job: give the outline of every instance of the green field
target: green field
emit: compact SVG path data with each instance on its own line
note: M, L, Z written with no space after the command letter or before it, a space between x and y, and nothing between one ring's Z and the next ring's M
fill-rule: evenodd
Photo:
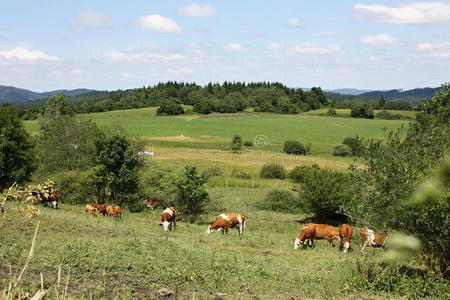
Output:
M156 108L145 108L133 110L117 111L80 115L81 118L91 118L100 126L106 126L117 125L125 129L129 135L144 138L149 145L161 147L177 147L215 149L227 150L233 134L240 134L244 140L263 143L258 150L280 151L285 140L298 140L305 144L311 143L312 155L330 155L335 145L340 144L345 137L358 135L362 137L380 138L384 137L383 127L389 130L395 129L409 122L394 120L374 120L343 118L335 118L312 115L308 113L296 115L285 115L254 113L229 114L208 116L188 115L176 117L155 117ZM28 130L37 132L39 128L38 121L26 121L25 125Z
M59 266L62 270L62 282L64 287L67 274L70 270L69 293L74 297L94 298L113 297L124 299L151 297L153 291L163 287L178 291L179 295L192 299L212 299L216 293L224 293L232 298L287 299L291 296L318 298L330 298L359 294L361 292L350 289L348 283L351 279L353 263L362 256L357 236L353 241L354 251L348 254L340 253L337 248L327 248L325 241L318 241L315 249L293 250L293 241L302 225L296 222L305 215L278 213L259 210L254 207L264 196L266 189L220 188L209 188L212 200L210 211L198 224L178 223L176 230L166 234L158 224L161 209L142 213L125 213L122 220L84 215L82 207L63 205L60 210L42 208L39 216L31 220L21 217L17 206L12 205L8 215L0 220L0 261L1 283L6 286L10 264L14 270L23 265L28 252L35 226L40 219L35 255L25 275L26 287L32 291L40 287L39 273L43 273L45 288L51 287L50 298L54 298ZM248 216L247 229L243 237L239 237L236 230L231 230L227 236L220 233L206 234L207 224L223 211L234 211L243 212ZM366 255L380 255L380 249L369 249Z

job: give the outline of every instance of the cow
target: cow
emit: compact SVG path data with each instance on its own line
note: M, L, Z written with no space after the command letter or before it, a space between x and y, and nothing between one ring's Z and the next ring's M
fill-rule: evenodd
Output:
M176 227L176 217L182 214L181 213L181 212L176 211L176 209L172 207L170 207L165 209L162 213L160 226L163 226L164 231L170 231Z
M214 223L208 226L207 233L209 234L214 231L222 231L223 234L228 233L228 229L237 227L239 235L243 235L245 229L246 223L246 217L244 214L234 213L223 213L218 216L214 222Z
M122 215L122 208L119 206L114 206L113 208L114 214L113 212L113 216L118 218L121 219Z
M350 244L353 234L353 229L350 225L346 224L342 224L339 228L340 245L340 249L343 250L344 253L346 253L351 249L351 245Z
M371 245L373 247L385 248L387 239L390 236L383 234L379 233L375 233L373 230L369 229L360 229L362 251L364 251L367 245Z
M55 192L51 192L48 198L47 202L50 202L51 203L53 208L56 209L58 208L59 201L59 197Z
M103 204L93 203L91 203L91 206L95 207L99 212L105 216L106 214L106 209L107 205Z
M147 206L149 208L153 210L160 202L161 201L145 200L144 200L143 204Z
M340 240L339 233L337 229L332 226L323 224L316 224L308 223L310 224L305 224L301 231L300 230L299 236L294 242L294 249L298 249L301 245L302 247L307 246L312 247L314 243L314 239L326 239L329 247L334 247L333 240L335 239Z
M100 213L99 210L91 205L90 206L89 204L85 206L85 213L88 214L96 216L97 215Z

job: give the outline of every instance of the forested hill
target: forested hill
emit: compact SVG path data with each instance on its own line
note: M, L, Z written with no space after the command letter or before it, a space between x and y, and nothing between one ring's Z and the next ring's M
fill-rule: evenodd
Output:
M360 97L376 100L383 96L385 100L397 100L401 99L403 100L407 100L415 104L419 104L421 100L431 98L434 94L440 90L440 87L436 88L426 88L418 88L404 91L402 90L377 91L373 91L361 94Z
M74 97L79 95L88 93L93 92L93 90L85 89L63 90L59 90L47 92L43 92L41 93L32 91L25 89L18 88L10 86L4 86L0 85L0 102L21 102L31 100L39 99L43 99L51 97L59 93L59 92L63 92L67 97Z

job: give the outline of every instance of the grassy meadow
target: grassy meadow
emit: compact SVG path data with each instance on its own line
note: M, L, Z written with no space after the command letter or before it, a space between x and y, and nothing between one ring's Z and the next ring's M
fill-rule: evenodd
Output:
M313 298L334 298L360 294L349 288L354 262L361 257L358 236L353 241L354 251L347 254L340 253L337 248L327 248L325 241L318 241L314 249L293 250L293 241L302 225L296 221L306 216L301 214L289 214L258 210L256 206L268 189L222 188L208 188L212 200L210 212L196 224L180 222L172 233L164 233L158 223L162 209L140 213L125 213L122 221L100 216L96 217L85 215L81 207L63 205L58 211L43 207L39 216L31 220L21 217L18 207L12 205L8 215L0 220L0 261L1 283L6 286L10 265L14 273L24 264L38 219L40 223L36 244L35 254L25 275L26 286L32 291L40 287L39 273L43 273L45 287L50 289L49 298L55 297L58 268L62 270L62 287L70 271L68 291L73 298L117 298L122 299L149 298L155 290L164 287L177 291L179 296L191 299L211 299L218 293L226 294L225 298L284 299L294 296ZM235 211L246 212L248 219L246 231L243 237L238 236L237 230L231 230L227 236L220 233L206 234L207 223L212 222L217 214L225 211ZM380 255L380 249L369 249L365 255Z

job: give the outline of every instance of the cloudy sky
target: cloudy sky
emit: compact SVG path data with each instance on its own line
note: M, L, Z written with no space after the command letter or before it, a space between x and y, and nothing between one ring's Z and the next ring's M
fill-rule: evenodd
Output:
M381 89L437 86L450 79L450 1L420 1L380 0L376 1L330 0L220 0L198 1L168 0L164 1L140 0L119 1L103 0L0 0L0 85L11 85L39 91L83 87L97 89L133 88L170 80L195 82L203 84L212 81L279 81L293 87L320 86L327 89L349 87L365 89Z

